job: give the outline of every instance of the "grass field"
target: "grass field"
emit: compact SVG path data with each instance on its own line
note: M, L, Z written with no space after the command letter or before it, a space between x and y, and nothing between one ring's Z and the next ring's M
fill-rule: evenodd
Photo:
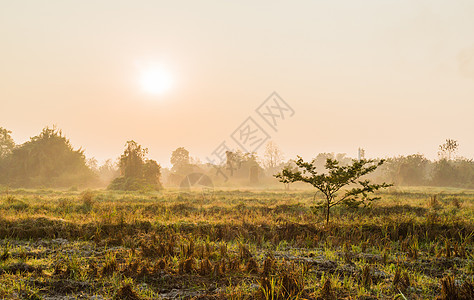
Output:
M424 188L391 188L379 194L382 198L371 207L358 209L337 207L333 210L330 224L326 226L323 212L312 208L314 193L310 191L242 190L188 191L169 190L152 193L124 193L99 190L86 192L50 190L2 190L0 198L0 299L285 299L474 299L474 253L474 190ZM316 200L323 199L316 193Z

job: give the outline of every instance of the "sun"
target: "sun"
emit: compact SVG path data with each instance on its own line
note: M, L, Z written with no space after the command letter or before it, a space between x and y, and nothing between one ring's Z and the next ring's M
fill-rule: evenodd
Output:
M148 67L148 68L141 70L139 81L141 87L144 92L151 94L157 95L162 94L168 91L172 88L173 82L172 76L168 71L163 68L157 67Z

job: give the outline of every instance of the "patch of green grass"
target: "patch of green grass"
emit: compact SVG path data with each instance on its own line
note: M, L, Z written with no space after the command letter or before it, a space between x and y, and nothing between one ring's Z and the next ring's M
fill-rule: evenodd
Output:
M111 300L120 293L130 293L142 300L163 297L213 297L219 299L280 298L315 298L324 295L337 298L375 297L380 299L407 298L433 298L438 294L444 277L451 273L459 285L473 276L474 190L426 188L394 188L380 194L382 198L370 209L353 209L342 207L335 208L331 224L327 226L322 212L312 212L314 194L310 191L246 191L218 190L204 198L200 192L172 190L157 192L116 192L99 190L84 192L73 190L9 190L9 195L0 197L0 298L28 298L71 295L89 297L96 294ZM435 209L429 202L435 193L439 202ZM269 269L268 257L273 257L273 267Z

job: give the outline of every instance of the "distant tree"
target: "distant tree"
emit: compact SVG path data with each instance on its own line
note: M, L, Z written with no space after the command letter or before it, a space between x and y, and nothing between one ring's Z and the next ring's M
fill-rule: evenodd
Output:
M161 187L160 176L161 178L161 167L156 161L148 159L144 164L143 175L146 182L151 185Z
M191 158L189 160L190 164L195 165L201 165L202 163L199 157L189 157Z
M446 186L468 188L474 188L474 160L465 158L459 157L454 160L441 159L433 163L432 176L432 184L438 186Z
M227 170L231 177L234 176L236 180L253 177L251 178L252 184L255 184L259 175L257 174L262 174L263 170L259 163L259 158L255 152L251 152L243 153L240 149L235 151L227 151L226 154L225 169Z
M132 140L126 142L124 152L121 156L119 162L119 166L121 173L124 177L141 178L143 175L143 167L145 163L145 159L148 152L148 148L142 148L139 144Z
M11 136L11 131L8 130L4 128L0 127L0 159L4 158L11 154L15 146L15 143Z
M430 161L422 154L414 154L406 156L401 156L387 159L386 163L382 166L387 174L391 181L398 185L421 185L426 184L428 180L429 174Z
M439 145L439 149L438 154L441 159L446 159L449 161L454 158L454 156L458 149L459 145L457 141L452 139L446 139L445 143L441 145Z
M290 188L290 183L294 182L293 181L293 177L290 175L298 171L298 168L294 160L289 160L286 164L283 169L288 171L283 173L279 173L282 175L278 177L280 180L284 185L286 191L288 191Z
M162 187L160 180L161 174L161 166L156 161L146 158L149 149L143 147L134 141L132 140L126 142L124 153L120 156L119 163L119 167L121 176L114 179L109 186L109 189L116 190L132 190L155 189L161 189Z
M111 160L113 159L107 159L99 168L99 173L102 170L107 170L107 171L111 170L115 170L117 167L117 163L115 163Z
M457 175L459 185L460 187L469 188L474 188L474 160L472 159L462 158L458 158L456 161L456 168L458 172L458 177Z
M107 159L98 169L97 173L98 173L99 177L103 183L108 183L118 176L120 176L120 172L118 168L117 163L114 163L111 159Z
M95 178L93 173L87 166L83 149L74 150L68 139L67 139L59 129L46 127L42 131L38 136L33 137L27 142L19 146L14 148L8 160L8 181L14 185L21 186L66 186L91 183Z
M456 166L454 162L444 158L435 162L432 172L432 183L437 186L456 186L458 182L458 174Z
M242 162L246 162L252 164L258 164L259 159L256 152L245 152L241 157Z
M238 153L230 151L226 151L226 168L230 173L231 178L234 174L234 171L239 168L240 168L241 164L241 157Z
M378 166L382 165L384 161L382 160L377 163L373 160L353 160L352 164L347 166L340 166L338 161L333 159L327 159L325 167L328 173L318 173L313 163L304 162L302 158L298 156L298 159L295 161L298 171L296 171L286 168L274 176L282 181L288 183L302 181L310 184L323 193L326 198L324 202L318 205L325 208L326 214L326 223L329 223L330 215L330 209L336 205L343 204L350 206L357 206L360 204L367 204L374 200L379 199L379 197L370 197L370 195L379 189L392 186L386 183L378 184L373 184L368 180L358 180L363 176L375 170ZM346 190L343 195L338 196L338 192L344 187L349 185L356 185L353 188Z
M7 161L13 150L15 146L15 144L12 138L11 137L11 132L4 128L0 127L0 183L7 183L8 179L7 169L8 171Z
M90 158L86 160L86 164L89 168L95 172L98 172L99 166L98 162L96 158L92 157L93 158Z
M353 159L348 157L347 158L345 153L320 153L314 158L313 158L312 162L315 167L322 170L326 168L325 167L327 159L337 160L338 161L340 165L348 165L352 163Z
M265 148L264 157L264 166L268 169L274 169L281 164L281 163L284 158L283 153L274 141L270 141L266 144Z
M361 159L365 159L365 149L362 148L358 148L358 157L359 161Z
M188 149L187 151L184 147L180 147L175 150L172 153L170 161L171 162L173 171L177 172L181 172L185 171L190 164L190 157Z
M249 174L250 169L254 169L254 172L256 169L258 173L261 173L263 170L259 163L260 159L259 158L255 152L251 152L243 153L239 151L237 151L240 169L239 168L240 174L247 176L247 174Z

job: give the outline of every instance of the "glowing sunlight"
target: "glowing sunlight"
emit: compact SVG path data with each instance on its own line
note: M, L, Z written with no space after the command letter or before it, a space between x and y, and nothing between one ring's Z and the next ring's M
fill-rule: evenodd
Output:
M141 70L139 80L140 85L143 91L150 94L158 95L163 94L167 92L172 88L173 84L173 80L172 76L168 71L163 68L159 67L148 67Z

